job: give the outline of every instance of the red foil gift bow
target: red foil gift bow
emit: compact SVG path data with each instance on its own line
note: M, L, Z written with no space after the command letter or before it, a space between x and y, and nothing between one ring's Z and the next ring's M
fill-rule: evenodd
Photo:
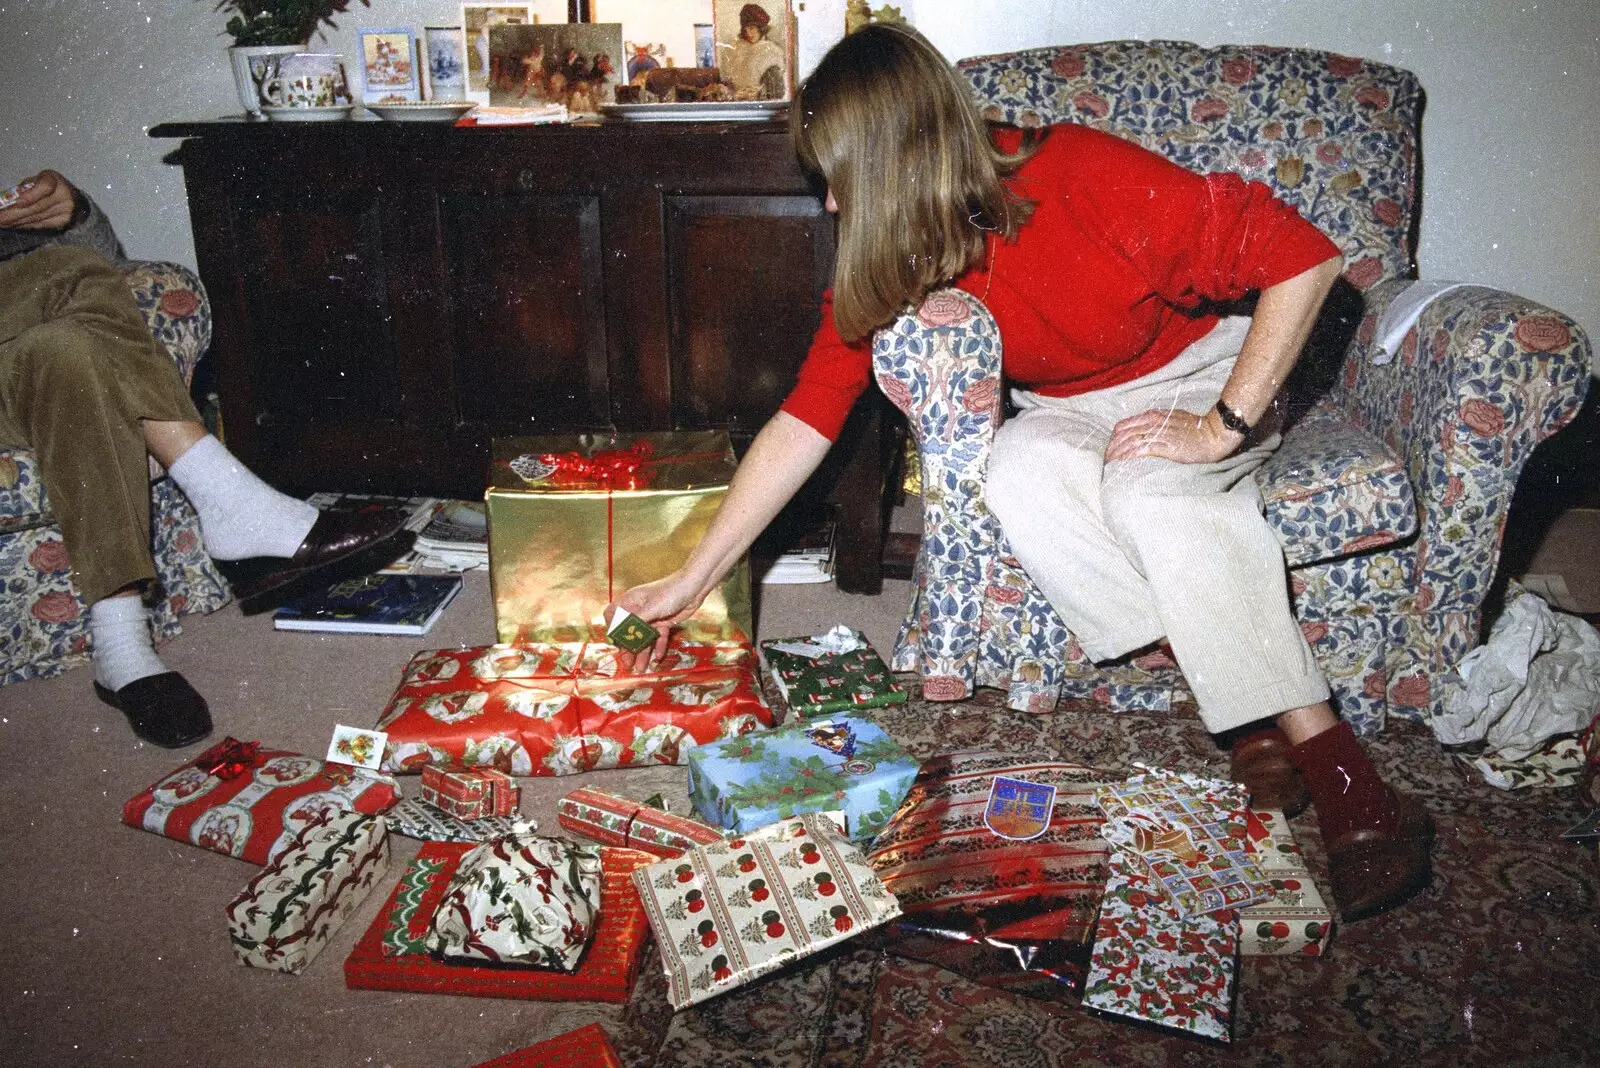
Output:
M239 777L254 767L260 750L260 741L241 742L230 736L207 750L193 761L193 766L219 779L226 781Z
M552 468L551 474L543 480L557 488L605 488L608 492L620 489L637 489L649 483L645 469L652 463L654 450L649 440L638 440L628 449L599 450L587 457L576 451L538 455L539 462Z

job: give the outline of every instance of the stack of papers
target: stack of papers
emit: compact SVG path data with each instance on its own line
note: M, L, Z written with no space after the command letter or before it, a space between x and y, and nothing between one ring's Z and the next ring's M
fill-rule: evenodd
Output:
M758 574L759 582L775 584L820 583L832 580L834 565L834 542L835 522L830 521L800 536L792 547L778 555L764 571Z
M423 568L456 572L488 568L488 546L487 523L484 504L465 501L444 501L439 503L427 523L421 527L413 550Z

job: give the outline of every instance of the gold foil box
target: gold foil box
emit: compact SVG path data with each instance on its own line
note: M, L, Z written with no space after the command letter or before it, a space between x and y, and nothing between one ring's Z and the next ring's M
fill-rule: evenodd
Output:
M487 495L491 579L499 642L586 640L604 635L603 608L629 588L663 577L681 565L704 534L724 498L737 463L726 431L698 431L541 436L494 439ZM753 632L748 561L741 561L698 611L674 628L691 640L748 639Z

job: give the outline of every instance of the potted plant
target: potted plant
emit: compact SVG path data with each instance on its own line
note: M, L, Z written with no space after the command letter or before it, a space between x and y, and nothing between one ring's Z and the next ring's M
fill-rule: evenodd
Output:
M333 16L346 11L353 0L217 0L214 10L230 14L225 31L234 41L229 53L239 97L248 112L259 116L259 89L269 65L269 57L303 51L313 33L323 24L334 26ZM370 6L369 0L359 0L363 6Z

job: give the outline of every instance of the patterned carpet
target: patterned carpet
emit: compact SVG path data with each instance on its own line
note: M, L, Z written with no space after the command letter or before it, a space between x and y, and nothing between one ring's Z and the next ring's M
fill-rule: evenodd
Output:
M1600 868L1594 850L1558 838L1587 811L1576 789L1502 792L1464 774L1424 728L1399 723L1369 747L1391 782L1423 800L1439 822L1434 886L1404 909L1336 932L1330 954L1322 958L1243 958L1233 1045L1223 1046L988 989L930 965L904 960L862 938L685 1012L671 1013L657 960L647 960L624 1023L613 1035L625 1064L669 1068L905 1068L1213 1065L1493 1065L1540 1066L1600 1064ZM874 716L918 757L958 749L990 748L1067 759L1125 773L1139 762L1226 777L1226 760L1192 714L1120 715L1075 708L1039 718L1003 709L997 693L981 692L975 700L954 705L915 702ZM1325 859L1310 813L1293 823L1313 872L1325 887Z

